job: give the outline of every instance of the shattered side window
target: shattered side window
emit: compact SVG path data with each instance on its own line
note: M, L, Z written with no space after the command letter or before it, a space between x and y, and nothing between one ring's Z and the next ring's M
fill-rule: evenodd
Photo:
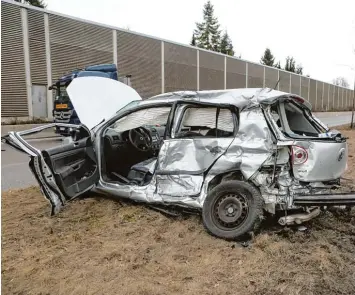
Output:
M189 137L200 136L210 136L227 137L232 136L234 132L235 126L234 120L232 112L228 109L220 109L218 113L217 108L211 107L190 107L185 110L181 123L180 130L177 136L180 137L184 137L185 135L189 135ZM217 113L219 118L217 120Z
M273 119L276 123L280 130L283 131L280 117L277 105L273 105L275 106L272 106L270 112Z
M302 136L307 136L318 137L319 131L316 127L314 123L307 117L302 109L296 105L292 103L285 103L284 106L287 123L289 129L288 133L290 133L290 131L295 134Z
M141 126L150 125L165 125L168 119L169 114L172 107L153 107L150 108L139 110L135 112L131 113L115 122L111 127L113 129L117 132L123 132L127 130L134 129Z

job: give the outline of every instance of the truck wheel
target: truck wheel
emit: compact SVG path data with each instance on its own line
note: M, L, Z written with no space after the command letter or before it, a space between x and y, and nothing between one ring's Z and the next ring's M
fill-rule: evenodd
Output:
M235 240L256 229L262 219L263 207L263 200L259 191L255 187L248 183L241 181L228 181L220 184L213 188L206 198L202 210L202 217L204 226L209 233L217 237L229 240Z

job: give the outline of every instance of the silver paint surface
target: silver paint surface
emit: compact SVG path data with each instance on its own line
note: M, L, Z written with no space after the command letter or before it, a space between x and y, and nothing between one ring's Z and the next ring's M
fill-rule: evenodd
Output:
M93 190L119 197L129 198L138 202L172 204L201 209L215 178L230 173L236 172L240 173L245 181L249 181L259 188L264 199L266 210L273 213L278 209L277 204L282 209L293 208L293 194L300 193L309 193L310 188L301 185L299 181L306 181L311 182L310 186L328 188L320 181L338 179L346 168L347 154L347 147L346 142L339 143L328 139L317 141L308 139L298 140L287 138L278 127L271 115L268 106L278 101L299 100L299 96L265 88L266 89L240 89L191 92L187 91L162 94L146 100L138 102L133 108L177 102L198 102L211 103L215 106L235 106L240 110L238 131L235 136L223 138L201 138L179 139L174 137L177 132L178 118L183 115L184 107L178 107L176 111L176 117L173 123L172 138L165 140L158 156L158 161L154 164L155 172L150 183L144 186L121 184L105 181L100 174L100 179ZM98 159L98 165L101 171L102 141L101 136L114 120L118 120L125 116L123 110L109 120L100 124L93 129L92 136ZM30 145L17 137L44 129L66 124L50 124L44 127L17 133L10 133L10 137L26 152L32 156L36 157L42 152L33 150ZM304 147L309 152L309 158L306 163L295 167L290 167L290 148L293 144ZM53 188L57 187L47 172L41 176L46 178ZM62 196L53 195L57 202L64 201ZM310 110L310 103L304 100L303 107ZM127 123L128 127L135 126L139 123ZM154 118L149 118L149 122L154 122ZM295 177L291 176L291 169ZM276 137L273 141L272 134ZM78 127L72 125L67 127Z

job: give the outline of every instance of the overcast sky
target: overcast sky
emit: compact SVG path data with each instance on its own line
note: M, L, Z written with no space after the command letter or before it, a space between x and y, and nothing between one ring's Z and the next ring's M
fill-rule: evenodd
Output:
M243 59L258 62L266 47L269 47L277 59L283 64L287 55L291 55L304 66L304 74L308 74L313 78L329 82L337 76L344 76L352 86L355 76L355 72L349 68L341 65L348 65L355 68L355 0L296 0L291 1L279 0L211 0L222 29L227 29L232 40L237 55L241 54ZM202 20L202 11L205 0L130 0L44 0L48 4L47 9L81 18L115 26L174 41L185 44L189 44L196 22Z

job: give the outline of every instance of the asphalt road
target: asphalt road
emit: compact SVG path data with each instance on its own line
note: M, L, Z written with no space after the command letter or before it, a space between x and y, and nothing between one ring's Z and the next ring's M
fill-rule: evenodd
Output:
M17 188L24 188L32 185L36 185L37 183L28 167L29 158L28 156L17 151L8 146L1 144L2 153L1 154L1 191ZM340 114L328 113L316 114L319 119L330 127L340 125L348 124L351 120L351 113ZM39 149L44 149L61 144L60 139L48 139L42 140L31 140L31 143Z
M316 113L315 115L324 123L328 125L328 127L350 124L351 120L351 112L347 112L345 113Z
M37 183L28 166L29 160L30 160L28 155L24 153L19 152L16 150L5 144L1 143L1 191L6 191L10 189L19 188L24 188L32 185L36 185ZM28 140L32 145L42 150L48 148L61 144L61 140L56 139L52 139L48 140L40 139L42 140Z

